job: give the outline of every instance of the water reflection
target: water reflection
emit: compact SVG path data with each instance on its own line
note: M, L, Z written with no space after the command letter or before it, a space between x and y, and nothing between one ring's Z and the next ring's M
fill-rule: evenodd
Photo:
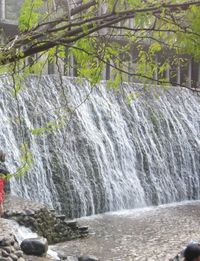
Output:
M76 255L87 254L94 255L105 261L111 260L115 261L160 260L168 260L182 250L191 239L198 240L200 239L200 201L194 201L175 204L165 205L153 208L148 208L137 210L132 210L120 212L104 214L86 218L79 219L79 223L90 226L91 235L86 239L82 239L68 242L56 245L55 248L59 253L66 255Z

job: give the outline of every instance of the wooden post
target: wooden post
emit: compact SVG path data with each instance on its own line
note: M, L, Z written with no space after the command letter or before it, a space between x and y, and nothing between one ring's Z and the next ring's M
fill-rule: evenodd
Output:
M131 29L133 29L135 25L135 21L134 18L130 18L129 21L129 25Z
M74 58L71 54L69 57L69 76L72 76L73 78L74 74L74 66L75 66L74 62Z
M1 0L1 19L4 20L6 19L6 11L5 4L5 0Z
M132 67L132 63L130 60L128 63L128 72L131 73L132 73L133 68ZM129 83L132 82L132 76L130 75L128 75L128 81Z
M192 60L190 59L188 63L188 87L191 88L192 86Z
M106 64L106 80L109 80L111 76L111 69L109 64Z
M166 79L169 83L170 81L170 68L168 67L165 73L166 77Z
M155 60L156 66L156 70L154 76L154 78L157 82L158 80L158 67L157 69L158 65L158 57L156 54ZM155 82L156 85L159 83Z
M198 63L198 82L200 86L200 63Z
M177 84L180 85L181 83L181 71L180 62L178 62L177 71Z

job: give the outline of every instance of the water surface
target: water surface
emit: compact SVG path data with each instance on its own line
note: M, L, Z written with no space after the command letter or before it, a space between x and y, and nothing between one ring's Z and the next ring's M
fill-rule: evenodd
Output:
M90 226L91 235L87 238L63 243L56 245L55 248L58 252L67 255L75 255L87 254L94 255L105 261L111 260L115 261L160 260L168 260L182 250L191 239L196 240L200 240L200 201L193 201L175 204L165 205L153 208L148 208L103 214L85 218L78 219L80 224Z

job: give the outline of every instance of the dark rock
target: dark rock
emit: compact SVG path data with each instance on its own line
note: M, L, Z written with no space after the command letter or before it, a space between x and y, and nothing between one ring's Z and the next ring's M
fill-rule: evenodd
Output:
M78 261L99 261L96 257L92 256L80 256L78 259Z
M46 253L48 249L48 243L46 238L42 238L43 237L39 238L32 238L23 240L21 244L21 248L24 253L28 255L40 256L44 256Z
M78 261L78 258L73 256L68 256L66 260L65 258L65 261Z
M88 226L83 226L78 228L80 232L84 232L88 231Z
M4 250L0 251L3 252L0 254L4 257L8 257L9 255L10 254L6 251Z
M8 246L6 238L0 238L0 244L1 248L3 246Z
M13 237L8 237L10 238L0 238L0 247L4 247L14 245L15 241Z

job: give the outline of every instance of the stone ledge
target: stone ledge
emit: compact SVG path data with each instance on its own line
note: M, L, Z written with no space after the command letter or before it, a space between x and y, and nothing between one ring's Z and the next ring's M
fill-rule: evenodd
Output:
M9 219L15 220L19 224L29 228L34 232L41 236L48 239L49 244L53 244L61 242L87 236L88 234L88 227L80 227L76 221L67 220L64 215L57 215L54 211L50 210L42 204L28 200L16 197L8 196L5 201L5 209L4 218Z

